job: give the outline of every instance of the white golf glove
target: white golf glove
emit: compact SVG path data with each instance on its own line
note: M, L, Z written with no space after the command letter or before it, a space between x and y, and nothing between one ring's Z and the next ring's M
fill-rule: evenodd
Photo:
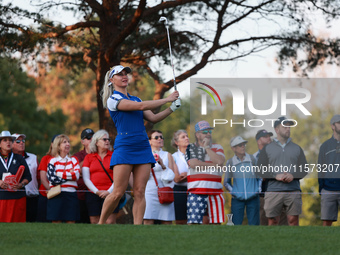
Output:
M172 111L173 112L175 111L181 107L181 100L178 98L177 100L173 101L170 107L170 108Z

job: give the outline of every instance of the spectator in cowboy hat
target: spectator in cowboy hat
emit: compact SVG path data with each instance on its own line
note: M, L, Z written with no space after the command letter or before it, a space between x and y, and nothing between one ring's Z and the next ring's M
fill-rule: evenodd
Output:
M0 222L26 222L26 196L25 187L31 180L31 175L27 164L25 160L21 155L13 153L12 150L13 140L16 138L8 131L2 131L0 134ZM16 176L17 172L19 174L15 180L9 181L8 178ZM20 170L20 166L24 166L24 171Z

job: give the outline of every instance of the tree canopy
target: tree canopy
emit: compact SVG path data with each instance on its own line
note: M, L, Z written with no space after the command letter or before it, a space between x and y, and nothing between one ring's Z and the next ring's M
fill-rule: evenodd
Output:
M1 95L0 100L0 130L8 130L12 133L16 133L25 134L27 137L27 142L26 144L28 151L36 154L40 157L46 153L51 143L51 138L56 134L61 134L64 130L64 125L66 121L66 117L59 108L48 113L43 109L39 109L35 96L36 84L33 78L28 77L26 73L21 70L17 61L5 58L0 58L0 83L1 81L0 92Z
M81 0L67 1L53 0L47 1L33 0L29 3L36 7L37 11L32 12L10 4L4 4L0 0L0 53L6 54L22 52L22 60L43 62L45 58L39 58L39 53L47 48L56 56L53 60L63 59L74 71L81 72L88 66L96 74L96 92L100 127L112 131L113 127L107 112L103 109L100 94L106 71L112 66L122 62L133 67L141 73L146 73L152 77L156 85L154 99L162 98L173 85L173 80L165 80L165 71L170 64L166 32L163 24L159 22L160 16L165 16L169 20L173 54L178 75L175 79L178 83L194 75L208 64L218 61L231 62L262 51L270 47L277 47L280 68L292 63L295 70L305 72L326 61L338 63L339 53L339 40L335 38L318 38L311 33L314 21L308 14L316 12L318 20L324 18L326 23L338 18L340 2L328 0L239 0L208 0L139 1L127 0L122 1L110 0ZM68 12L79 20L73 24L66 25L51 20L45 15L51 10Z

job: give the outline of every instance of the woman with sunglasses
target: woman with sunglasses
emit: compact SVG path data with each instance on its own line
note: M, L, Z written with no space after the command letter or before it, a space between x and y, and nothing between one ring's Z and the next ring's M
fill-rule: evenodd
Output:
M178 108L175 102L179 98L179 94L176 90L166 98L155 100L142 102L139 98L131 95L127 92L128 80L127 74L131 72L130 67L124 67L119 65L110 69L105 76L102 94L103 106L108 109L111 116L117 129L117 134L114 145L114 151L111 159L110 166L113 170L115 178L115 184L113 192L106 197L100 219L99 224L104 224L111 213L117 206L121 198L125 193L131 173L133 173L133 185L134 201L133 210L134 224L142 224L145 207L145 187L150 174L151 167L155 162L144 126L144 119L153 123L157 123L165 118ZM151 111L159 108L163 105L172 102L171 106L156 114Z
M106 130L98 130L93 136L89 146L89 154L87 154L84 160L82 168L82 173L84 181L87 187L91 192L86 193L86 203L91 224L97 224L99 221L100 215L105 198L113 191L113 172L110 168L110 162L112 154L109 135ZM115 224L120 205L110 214L110 215L106 221L107 224Z
M13 153L12 150L13 141L15 137L11 135L9 131L2 131L0 134L0 222L26 222L26 196L25 187L31 180L31 175L27 164L25 160L21 155ZM7 177L13 177L17 175L20 179L16 182L10 182ZM19 170L20 166L25 166L24 170L22 174L20 174L22 170Z
M166 204L160 204L158 197L158 191L154 177L152 173L150 173L148 182L147 182L145 194L146 202L146 208L144 216L144 225L150 225L155 223L155 220L159 221L163 224L171 224L174 219L175 221L174 203ZM153 170L158 183L159 187L163 187L166 185L171 187L175 186L173 181L164 183L162 179L162 174L166 171L174 171L174 169L178 170L171 153L161 150L164 145L164 140L162 132L158 130L152 130L148 133L149 135L149 141L153 152L157 161Z

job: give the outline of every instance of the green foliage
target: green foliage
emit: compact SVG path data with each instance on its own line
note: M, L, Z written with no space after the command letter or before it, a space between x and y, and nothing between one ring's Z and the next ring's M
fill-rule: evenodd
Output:
M35 95L36 85L33 79L28 77L26 73L21 71L17 62L13 60L5 58L0 58L0 80L1 84L0 91L1 96L0 99L0 130L8 130L12 133L24 133L27 137L26 149L30 152L36 154L41 157L46 153L50 145L50 142L53 135L63 132L66 119L60 109L54 111L49 114L44 110L39 109Z

